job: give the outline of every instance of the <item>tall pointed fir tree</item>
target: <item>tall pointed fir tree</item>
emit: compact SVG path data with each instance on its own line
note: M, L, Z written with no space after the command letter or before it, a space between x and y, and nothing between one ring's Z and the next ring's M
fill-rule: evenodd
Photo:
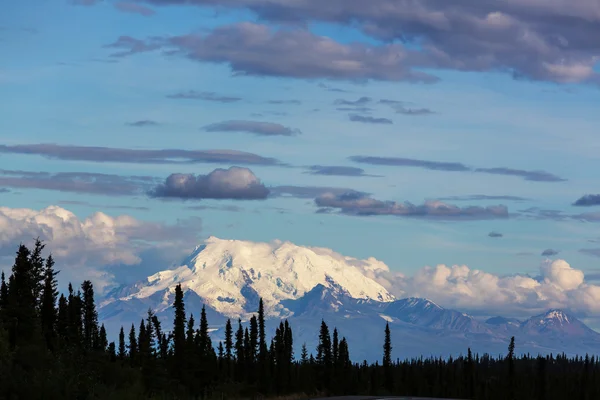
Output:
M242 324L241 319L238 319L238 327L235 336L235 345L234 343L236 364L235 375L235 379L240 382L244 380L245 360L244 334L244 332Z
M515 337L513 336L510 341L508 348L508 353L506 358L508 366L508 400L516 400L515 393Z
M44 285L45 271L44 258L42 257L42 253L46 245L37 237L35 241L33 250L30 255L29 261L31 270L30 271L33 283L33 294L36 303L36 307L39 309L41 305L42 290Z
M54 350L55 345L57 314L57 310L56 306L58 294L56 277L58 273L54 269L54 261L51 255L46 259L44 274L44 284L41 295L41 306L40 313L42 330L48 349Z
M175 289L175 297L173 305L174 311L173 334L173 350L175 362L174 363L176 369L179 370L186 367L184 365L184 360L186 349L186 319L185 308L181 284L178 284ZM180 375L181 371L176 374ZM193 325L193 318L192 323Z
M384 370L384 377L385 387L388 393L391 393L393 390L393 380L392 363L392 359L391 352L392 354L391 334L389 326L389 323L386 323L385 332L384 344L383 349L383 358L382 363Z
M129 334L129 342L128 346L129 350L129 359L132 366L134 366L138 364L138 355L139 350L137 341L135 327L132 323L131 328Z
M82 303L83 317L83 338L84 348L89 349L95 348L97 340L99 340L98 315L95 307L94 290L91 281L85 280L81 286L83 298L82 297L83 305Z
M119 338L118 351L117 356L119 360L124 361L126 357L127 353L126 352L125 335L123 326L121 326L119 334Z

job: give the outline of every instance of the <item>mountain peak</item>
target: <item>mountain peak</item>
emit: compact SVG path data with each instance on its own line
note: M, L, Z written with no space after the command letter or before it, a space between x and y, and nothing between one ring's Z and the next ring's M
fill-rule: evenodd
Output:
M273 316L283 316L287 312L278 306L282 301L298 299L319 285L333 289L335 293L341 294L350 298L387 302L395 299L383 286L364 275L362 267L369 268L373 262L378 264L374 267L380 268L380 262L374 259L359 260L332 252L325 252L277 240L267 243L225 239L210 236L189 255L179 267L159 272L149 277L142 285L138 284L129 297L146 298L159 291L172 291L177 284L181 284L184 291L191 290L217 311L232 317L237 317L255 311L254 307L258 298L263 298L266 312Z

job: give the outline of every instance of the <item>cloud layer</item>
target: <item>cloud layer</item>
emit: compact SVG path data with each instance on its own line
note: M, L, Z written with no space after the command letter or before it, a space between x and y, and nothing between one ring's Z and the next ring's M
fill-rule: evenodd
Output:
M207 175L177 174L173 174L168 177L164 183L157 186L149 192L150 197L163 198L196 199L223 199L246 200L255 200L266 199L269 194L269 190L264 185L254 174L252 171L246 168L234 167L227 169L216 169Z
M379 80L425 82L435 82L437 78L412 68L421 55L418 51L407 49L402 44L375 45L354 43L349 45L339 43L327 37L316 35L304 29L289 29L275 30L265 25L246 22L219 27L207 34L191 34L158 39L144 40L122 35L118 40L106 47L122 50L112 55L119 57L156 50L161 48L178 53L190 59L198 61L227 64L237 75L266 76L274 76L312 79L319 78L361 81L372 79Z
M355 192L341 194L327 193L321 195L315 199L316 206L326 209L336 209L343 214L359 216L388 215L423 218L430 218L452 220L479 220L509 218L507 207L502 205L485 207L471 206L463 208L438 201L428 201L421 205L414 205L408 202L400 203L393 201L381 201L364 194Z
M567 180L548 172L536 170L532 171L522 170L503 167L489 168L472 168L462 163L454 162L444 162L394 157L361 156L353 156L349 157L350 160L359 163L375 165L405 167L413 167L439 171L464 172L473 172L497 175L516 176L528 181L547 182L563 182Z
M291 136L301 134L300 130L287 127L277 123L253 121L241 120L230 120L209 125L203 128L206 132L242 132L254 134L260 136Z
M341 77L356 77L359 66L363 66L361 76L377 79L410 79L414 66L437 69L450 69L462 71L499 71L508 73L515 77L563 83L582 82L597 82L598 74L595 70L600 42L600 16L597 1L583 0L574 4L571 0L511 0L500 2L493 0L470 1L458 0L439 1L435 0L376 0L376 7L361 0L333 0L326 2L315 0L290 1L286 0L229 0L225 2L218 0L146 0L153 5L190 4L250 9L263 20L300 25L312 21L320 21L357 27L365 34L386 43L399 42L418 45L421 51L410 51L399 45L370 46L369 51L306 37L307 33L280 32L269 34L254 25L238 28L236 33L227 32L224 39L222 32L212 33L221 40L210 38L223 45L218 57L212 52L206 53L206 44L184 36L182 48L188 50L202 48L191 52L199 59L211 58L236 64L233 69L275 74L310 77L334 68L347 73ZM307 72L283 66L278 70L268 62L257 63L254 59L226 51L233 37L237 38L243 54L251 49L265 55L267 48L274 50L274 54L282 55L281 47L270 42L289 43L289 54L311 54L310 61L294 57L293 62L303 62ZM369 64L380 64L380 74L373 68L368 68ZM313 53L301 51L310 43ZM371 53L373 62L369 63L367 53ZM312 61L319 56L323 62ZM265 38L257 42L256 37ZM332 67L324 67L328 62ZM243 30L247 35L239 34Z
M7 268L12 262L11 258L20 242L30 244L37 236L45 242L57 261L57 268L61 270L61 280L66 279L78 282L89 277L101 288L112 282L112 276L105 270L105 266L133 266L143 262L139 254L151 248L162 249L166 257L172 257L183 249L193 246L201 229L200 221L196 220L169 225L141 221L126 215L113 217L98 211L85 219L81 219L71 212L58 206L51 206L41 210L0 207L0 248L0 259ZM173 260L162 260L166 263Z
M599 195L588 194L583 196L577 200L572 204L575 206L596 206L600 205L600 195Z
M193 150L171 149L147 150L117 148L47 144L29 144L27 145L0 145L0 153L31 155L37 155L52 159L75 161L108 162L149 164L184 164L213 163L226 164L233 163L247 165L282 165L279 161L273 158L266 158L255 154L233 150Z

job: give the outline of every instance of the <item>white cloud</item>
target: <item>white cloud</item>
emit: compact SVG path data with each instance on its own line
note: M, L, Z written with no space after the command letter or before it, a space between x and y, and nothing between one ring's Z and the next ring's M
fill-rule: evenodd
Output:
M56 268L61 270L60 281L64 284L65 279L73 280L74 285L84 279L91 279L99 290L111 282L113 277L104 267L110 266L132 266L142 263L141 253L153 247L163 248L166 254L171 254L173 249L192 246L200 227L199 220L192 224L180 222L174 225L169 225L140 221L130 216L124 215L113 217L98 211L85 219L81 219L71 212L58 206L50 206L41 210L0 207L0 256L4 256L1 266L7 269L12 263L11 257L20 243L30 245L37 236L46 243L48 252L52 253L57 262Z
M573 311L582 315L591 316L600 314L600 287L586 282L583 271L573 268L565 260L545 260L540 267L540 276L534 277L524 275L502 276L470 268L464 265L438 265L434 267L425 266L410 277L381 268L376 271L366 269L365 273L379 282L397 297L426 297L445 307L458 309L477 314L497 314L507 316L530 316L535 313L542 312L550 308L560 308Z

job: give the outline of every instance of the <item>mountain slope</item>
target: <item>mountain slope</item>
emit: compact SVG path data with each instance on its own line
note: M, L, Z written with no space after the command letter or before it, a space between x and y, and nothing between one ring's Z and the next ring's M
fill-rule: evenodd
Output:
M562 352L569 354L600 354L600 335L568 313L552 310L524 321L497 317L482 321L458 311L446 309L426 299L412 298L397 300L380 285L364 275L362 271L383 267L375 260L357 260L322 249L313 249L280 242L257 243L210 238L177 267L157 273L138 283L113 289L99 304L99 318L114 335L122 324L127 327L145 317L149 308L155 310L165 330L171 329L175 285L181 284L185 293L186 313L193 313L197 322L201 308L205 305L214 341L223 340L223 330L227 318L247 320L257 310L260 297L264 298L268 329L272 335L281 318L288 318L292 326L297 355L304 342L311 351L317 344L319 321L323 319L348 339L352 360L379 360L385 322L390 324L395 357L444 356L464 354L469 346L474 353L504 354L511 336L516 337L518 353L544 354Z
M338 288L353 298L375 300L382 302L393 301L394 297L381 285L365 276L354 264L359 260L347 258L334 254L318 253L313 249L294 245L288 242L260 243L232 240L222 240L211 236L204 244L200 246L177 268L159 272L147 278L147 282L140 282L127 288L122 288L111 293L104 303L120 300L144 299L166 291L172 294L177 284L181 284L184 291L190 290L194 292L216 311L231 317L239 317L256 310L259 298L262 297L268 314L272 316L289 316L289 311L280 306L281 301L299 299L318 285ZM359 261L368 265L371 261Z

